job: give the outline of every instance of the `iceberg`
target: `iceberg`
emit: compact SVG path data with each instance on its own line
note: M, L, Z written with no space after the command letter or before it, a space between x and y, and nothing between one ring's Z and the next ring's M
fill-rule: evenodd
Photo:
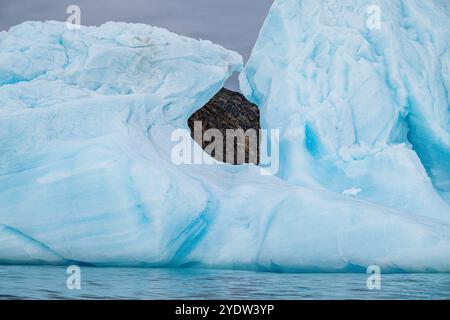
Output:
M445 0L424 1L420 0L360 0L356 1L276 0L266 20L246 68L240 77L241 89L247 98L259 106L262 114L262 126L266 128L280 128L281 159L279 177L290 183L310 188L341 193L413 215L434 218L446 223L450 223L450 100L449 96L450 44L449 38L450 14L449 2Z
M173 133L188 128L186 120L215 94L229 77L244 67L241 56L209 42L185 38L161 29L140 24L108 23L99 27L83 27L79 30L70 30L61 22L26 22L0 34L0 263L114 266L225 268L286 272L365 272L368 266L376 264L385 272L450 272L450 226L444 215L446 204L435 191L433 183L425 169L415 173L421 159L406 144L386 145L385 151L391 156L366 156L371 167L392 165L392 179L407 172L405 186L416 179L429 187L414 196L427 200L428 193L435 196L436 215L424 213L405 198L402 205L363 198L371 186L361 184L369 179L353 180L337 193L333 188L319 187L318 170L307 172L315 185L303 185L302 180L286 179L286 169L295 162L286 135L282 135L281 177L263 174L257 165L234 166L210 161L206 164L174 163L173 152L180 142L173 139ZM263 87L254 88L251 95L256 99L258 91L266 125L272 128L296 112L286 109L268 116L272 106L264 102ZM277 1L272 10L265 28L276 22L273 18L278 6L289 1ZM255 54L243 75L253 85L250 75L255 61ZM285 70L272 68L271 72L275 83ZM326 167L319 156L317 162L331 174L337 167ZM193 150L202 153L201 147L195 144L186 131ZM311 169L314 163L307 163L304 156L299 164ZM383 192L375 183L372 188L374 196ZM284 99L295 92L289 90L278 97ZM404 150L409 150L410 158L403 159ZM360 152L349 147L347 152ZM391 201L399 194L393 193Z
M79 30L68 29L63 22L25 22L0 36L0 227L0 262L54 262L60 260L102 264L133 265L142 262L165 261L175 253L169 247L180 247L185 240L195 236L196 228L201 229L210 196L202 183L172 165L169 152L172 147L170 132L179 127L187 127L188 116L204 105L221 88L228 77L242 67L242 56L211 43L178 36L163 29L138 24L108 23L100 27L83 27Z

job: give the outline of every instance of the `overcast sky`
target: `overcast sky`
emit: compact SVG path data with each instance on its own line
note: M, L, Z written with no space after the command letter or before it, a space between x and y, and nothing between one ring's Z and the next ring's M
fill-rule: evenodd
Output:
M271 0L119 0L0 0L0 30L7 30L12 26L28 20L56 20L65 21L68 16L65 9L71 4L79 5L81 9L81 21L83 25L98 25L108 21L138 22L163 27L180 34L196 38L208 39L240 53L247 59L256 40L261 26L273 1ZM237 81L235 77L226 85L233 89L237 89Z

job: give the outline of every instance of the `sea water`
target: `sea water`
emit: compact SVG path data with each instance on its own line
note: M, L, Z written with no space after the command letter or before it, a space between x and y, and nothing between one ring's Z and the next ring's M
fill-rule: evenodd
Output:
M368 274L301 274L267 273L243 271L187 269L114 268L80 267L80 289L70 290L66 280L72 275L67 273L67 267L51 266L0 266L0 299L201 299L352 299L372 300L377 299L450 299L450 274L382 274L380 289L370 290L367 285Z

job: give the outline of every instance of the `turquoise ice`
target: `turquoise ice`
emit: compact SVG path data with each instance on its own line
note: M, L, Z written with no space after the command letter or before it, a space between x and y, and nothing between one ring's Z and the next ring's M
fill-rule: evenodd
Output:
M261 49L270 28L282 32L274 37L287 46L290 44L287 36L277 27L297 19L296 11L288 8L288 17L278 19L279 10L290 4L295 9L296 1L276 1L243 77L244 93L260 104L266 128L282 127L282 166L279 177L262 175L256 165L175 165L170 157L176 142L170 138L175 129L187 129L187 119L221 88L232 72L241 71L243 63L240 55L208 42L181 37L165 30L144 25L108 23L100 27L82 27L80 30L69 30L63 22L27 22L0 34L0 263L61 264L73 263L97 266L206 267L295 272L292 271L365 271L366 267L377 263L384 272L450 271L450 225L447 203L440 197L445 194L445 162L439 152L446 149L445 140L437 142L434 132L438 127L448 133L441 119L436 123L431 116L429 126L417 116L418 121L437 145L432 149L437 165L422 166L420 157L407 139L372 138L383 146L376 153L369 142L359 148L348 142L341 157L349 162L346 168L332 151L342 144L332 145L331 133L317 131L319 124L328 129L325 106L318 106L316 115L306 125L301 118L295 118L303 109L308 114L316 114L314 105L304 106L299 99L284 100L302 93L300 73L290 75L280 53L273 57L270 48ZM381 122L391 123L374 110L378 116L362 131L364 136L392 135L390 127L379 128ZM342 122L339 130L356 132L358 121ZM367 62L368 78L375 67L383 70L383 62ZM320 86L311 86L308 101L315 102ZM343 90L334 94L338 97L341 92L342 109L354 110L348 106ZM368 161L357 170L355 155ZM372 107L396 110L396 104ZM308 134L308 141L300 139L297 131ZM375 99L355 99L355 109L358 101L372 103ZM380 174L371 176L369 169L380 169ZM442 24L433 25L433 30L446 29ZM295 51L283 50L283 53L295 57ZM445 10L439 10L438 17L445 19ZM412 66L402 72L416 72ZM329 74L316 70L325 79ZM338 141L345 136L333 133ZM360 173L356 178L344 173ZM397 189L402 182L407 190ZM388 177L391 184L380 183ZM436 113L437 107L425 107ZM372 79L366 84L369 93ZM322 180L328 175L329 185ZM327 11L319 6L314 10ZM346 50L335 56L342 57ZM400 125L405 134L407 127Z
M282 156L280 178L291 183L320 190L327 190L348 195L402 211L408 214L433 218L450 223L450 111L449 107L450 67L450 15L449 2L445 0L424 1L420 0L346 0L342 1L292 0L276 0L266 20L245 72L241 74L241 88L248 98L259 105L262 111L263 126L267 128L280 128Z

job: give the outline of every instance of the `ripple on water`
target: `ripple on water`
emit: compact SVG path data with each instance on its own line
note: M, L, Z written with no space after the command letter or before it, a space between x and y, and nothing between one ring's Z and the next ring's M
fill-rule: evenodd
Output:
M0 299L239 299L407 299L450 299L450 274L390 274L382 275L382 289L374 291L368 290L366 284L367 274L294 274L262 273L246 271L178 269L112 268L82 267L81 290L69 290L66 286L67 273L65 267L43 266L0 266Z

